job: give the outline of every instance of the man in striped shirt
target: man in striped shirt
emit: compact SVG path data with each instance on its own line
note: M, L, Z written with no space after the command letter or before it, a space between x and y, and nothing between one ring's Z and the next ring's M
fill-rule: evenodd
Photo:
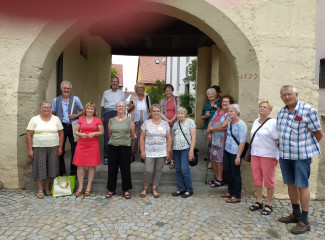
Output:
M308 215L310 200L309 181L310 171L310 165L312 161L312 157L321 155L318 142L320 141L323 135L319 119L316 111L309 105L298 100L298 94L295 88L289 85L286 85L281 88L280 93L281 98L286 106L281 109L278 113L277 120L277 127L279 138L280 165L284 183L288 185L288 192L293 208L293 213L288 216L279 218L279 221L285 223L297 223L297 225L291 229L291 233L297 234L301 234L311 230L308 220ZM302 210L300 210L300 203Z

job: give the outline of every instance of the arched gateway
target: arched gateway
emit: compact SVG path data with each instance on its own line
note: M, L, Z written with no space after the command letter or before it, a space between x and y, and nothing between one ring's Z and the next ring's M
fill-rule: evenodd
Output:
M197 28L209 37L216 43L214 47L198 49L198 80L197 101L202 102L205 98L205 89L212 83L218 83L222 88L224 93L232 94L242 108L242 118L250 124L256 117L256 108L258 100L264 96L266 92L261 93L260 86L260 65L257 55L257 49L261 52L261 47L253 32L249 27L253 25L253 21L248 14L240 15L242 6L238 7L233 2L221 1L217 3L213 1L179 0L175 1L151 0L140 8L133 11L138 12L151 12L169 16L179 19ZM24 187L23 177L27 159L25 141L19 134L25 132L30 117L38 113L37 105L46 97L46 91L52 72L61 53L74 39L95 23L106 18L100 15L98 19L86 23L79 21L58 24L49 22L40 29L26 49L21 61L17 92L17 129L11 134L16 136L16 148L10 153L10 157L13 161L17 161L17 169L8 169L4 161L0 159L0 172L7 187ZM77 95L88 94L84 89L89 89L97 93L93 96L99 103L103 90L108 87L107 77L111 51L108 45L102 51L109 56L104 63L96 67L102 75L96 77L102 81L97 80L90 85L78 87ZM279 80L275 85L276 90L283 83ZM259 6L254 6L257 10L263 13L264 9ZM4 143L4 148L12 149L9 143ZM217 75L221 78L213 81L213 75ZM277 98L275 104L280 105L279 100ZM246 24L245 19L252 20ZM257 31L263 31L260 27ZM244 8L244 12L249 11Z

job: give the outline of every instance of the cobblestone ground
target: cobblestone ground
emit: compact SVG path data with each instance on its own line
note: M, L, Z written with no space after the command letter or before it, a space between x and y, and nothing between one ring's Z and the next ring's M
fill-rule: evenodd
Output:
M324 201L311 201L310 218L312 231L298 236L290 234L290 229L294 224L284 224L277 222L278 218L289 213L290 209L290 204L288 200L274 200L274 212L269 216L261 216L260 211L252 212L247 209L254 201L253 197L243 197L241 203L235 204L228 204L219 196L221 192L211 195L201 194L185 199L164 194L158 199L154 199L150 194L145 198L141 198L133 194L132 199L128 201L118 195L106 200L103 194L94 194L90 197L78 198L72 196L55 198L49 197L42 199L37 199L33 191L2 189L0 193L0 239L117 239L324 239L325 208Z

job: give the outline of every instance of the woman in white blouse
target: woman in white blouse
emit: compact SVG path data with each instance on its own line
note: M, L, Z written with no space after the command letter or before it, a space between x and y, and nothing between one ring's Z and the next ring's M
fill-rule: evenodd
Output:
M140 146L141 158L145 159L145 163L143 177L143 190L140 194L140 197L145 197L148 189L148 185L152 182L152 193L154 198L159 198L160 196L157 190L160 180L162 171L164 164L165 159L169 159L170 155L171 143L171 139L170 128L168 122L161 119L161 108L159 104L153 104L151 107L152 118L144 122L141 128L140 142Z
M51 179L57 176L59 172L59 163L58 156L62 154L62 149L64 140L63 127L59 118L53 115L51 109L51 102L43 101L40 107L40 114L32 118L27 126L26 141L28 152L28 156L32 161L32 177L37 183L38 191L36 196L40 199L44 198L43 184L43 180L45 180L45 195L51 195L50 184Z
M278 162L277 158L278 156L277 139L278 139L276 127L276 120L270 118L270 114L273 108L272 104L268 100L264 100L259 103L259 113L260 117L254 121L251 131L251 138L256 133L252 143L251 152L251 166L252 174L254 179L256 190L257 199L256 203L248 208L252 211L263 209L261 213L263 215L269 215L273 211L272 204L274 194L275 182L275 170ZM262 189L263 179L264 181L264 185L267 189L267 203L264 207L262 200ZM257 128L259 130L256 132Z
M133 87L136 93L136 95L132 95L131 99L130 100L130 106L128 111L131 113L131 118L135 125L135 130L136 138L132 141L132 145L131 162L135 161L135 154L138 152L139 148L139 140L141 132L141 127L143 123L147 120L150 112L151 103L150 102L150 98L144 94L145 92L145 85L142 83L135 83L137 84Z

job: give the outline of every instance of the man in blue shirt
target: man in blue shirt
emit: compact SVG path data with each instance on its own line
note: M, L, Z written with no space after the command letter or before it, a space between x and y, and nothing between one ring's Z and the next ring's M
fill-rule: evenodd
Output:
M77 171L77 167L74 165L72 163L74 155L76 144L74 141L74 139L72 127L72 123L76 122L78 118L82 115L83 111L83 107L81 102L79 98L75 95L75 101L71 115L71 110L74 96L70 94L72 87L71 82L67 81L63 81L61 84L61 89L62 95L54 99L52 105L52 114L57 116L61 120L64 130L64 136L63 153L59 159L59 172L60 176L66 175L65 163L64 158L66 140L68 137L71 147L71 156L70 171L70 175L76 175Z
M280 93L281 98L286 106L281 109L278 113L277 120L277 128L279 136L279 147L280 159L279 161L284 182L288 187L288 193L292 204L293 212L290 216L282 217L278 221L285 223L297 223L297 225L291 229L291 233L297 234L301 234L311 230L308 220L308 214L310 202L309 180L310 172L310 165L312 161L312 157L321 155L318 142L320 141L323 135L319 119L317 113L310 105L298 100L298 94L295 88L289 85L286 85L281 88ZM300 203L302 210L300 210Z

